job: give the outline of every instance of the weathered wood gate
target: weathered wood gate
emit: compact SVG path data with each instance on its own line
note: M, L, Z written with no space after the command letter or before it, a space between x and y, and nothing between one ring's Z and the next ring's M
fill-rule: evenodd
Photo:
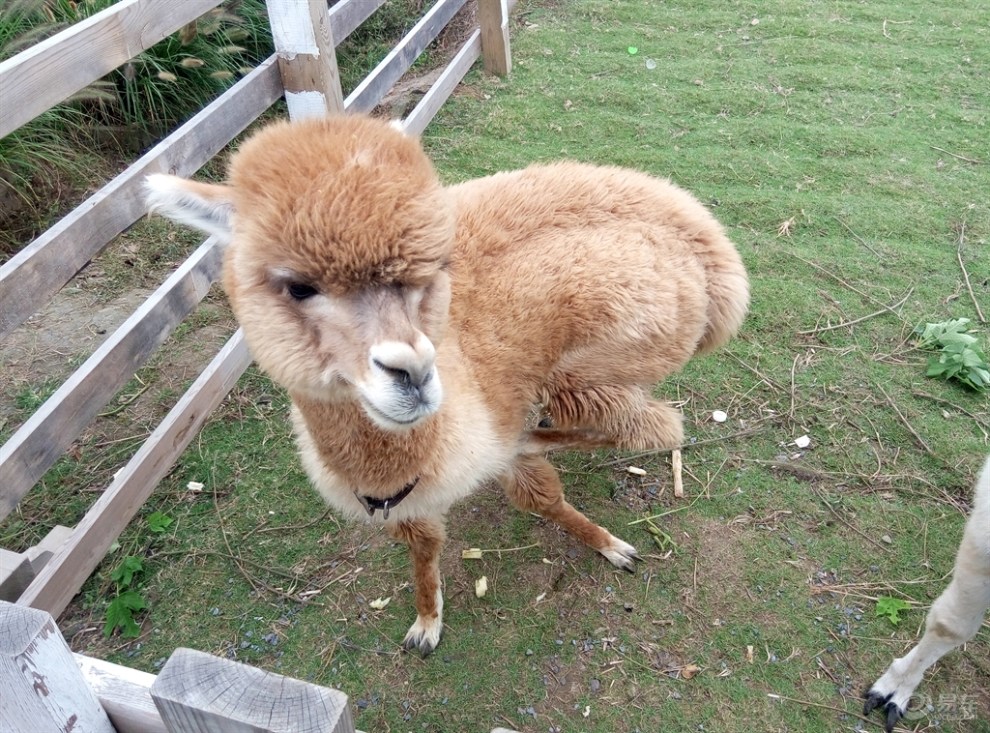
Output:
M119 731L353 731L344 695L187 650L177 650L157 679L154 705L149 694L154 676L76 655L76 666L52 619L61 613L251 361L239 330L220 350L74 528L57 527L41 545L23 554L0 549L0 598L18 604L0 603L0 720L3 730L111 730L106 711ZM283 95L291 117L371 111L467 1L438 0L370 74L345 99L338 75L335 47L387 0L341 0L328 9L326 0L266 0L277 52L0 267L0 342L39 310L120 233L147 213L140 190L145 176L156 171L190 176ZM0 520L7 516L134 373L198 305L220 273L220 249L208 238L36 411L0 448ZM4 137L214 7L222 0L124 0L0 64L0 137ZM419 134L480 55L489 73L509 73L508 0L477 0L479 24L402 124L408 132ZM100 700L92 709L94 689Z

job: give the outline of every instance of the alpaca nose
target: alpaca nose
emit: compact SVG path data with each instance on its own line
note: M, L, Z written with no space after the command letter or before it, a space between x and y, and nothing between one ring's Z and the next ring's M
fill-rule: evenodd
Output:
M373 364L389 376L402 387L420 387L431 381L433 374L432 369L423 374L421 369L415 373L406 369L389 366L377 359L373 359Z
M423 387L434 377L435 350L430 340L421 334L414 344L396 341L379 343L372 347L370 356L372 365L387 375L398 385L406 389Z

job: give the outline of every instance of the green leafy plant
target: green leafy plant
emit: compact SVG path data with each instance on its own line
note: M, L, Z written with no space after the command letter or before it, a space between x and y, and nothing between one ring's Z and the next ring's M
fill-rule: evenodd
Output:
M159 534L165 533L170 526L174 523L174 519L160 511L156 511L147 517L147 524L149 529L152 533Z
M946 380L955 380L977 391L983 392L990 388L990 364L980 347L978 337L973 335L976 330L968 328L969 319L960 318L938 323L928 323L915 329L918 348L937 352L928 361L926 375L930 377L940 377Z
M116 586L116 595L108 605L105 615L104 636L108 637L119 627L123 637L134 638L140 634L140 627L134 619L134 613L143 610L147 607L146 601L140 593L131 587L136 576L144 570L143 562L140 558L130 555L123 558L120 563L110 574Z
M898 598L886 596L882 596L877 599L876 606L876 617L886 617L893 625L897 625L901 620L900 613L909 609L911 605Z
M104 636L109 637L117 627L121 629L121 635L127 638L136 638L140 633L140 626L134 619L134 613L147 608L147 603L141 594L133 590L126 590L116 596L108 606L105 617Z

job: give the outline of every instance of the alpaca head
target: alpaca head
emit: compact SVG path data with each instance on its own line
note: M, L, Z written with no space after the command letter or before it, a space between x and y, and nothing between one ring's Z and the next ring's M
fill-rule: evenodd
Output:
M218 236L227 244L222 281L257 363L291 392L314 400L358 400L368 417L383 429L401 430L422 421L437 411L443 394L435 364L435 350L444 335L450 299L450 283L446 268L453 242L454 216L433 168L417 140L382 122L360 117L340 117L270 125L244 143L232 159L226 185L205 184L165 175L148 176L148 201L154 210Z

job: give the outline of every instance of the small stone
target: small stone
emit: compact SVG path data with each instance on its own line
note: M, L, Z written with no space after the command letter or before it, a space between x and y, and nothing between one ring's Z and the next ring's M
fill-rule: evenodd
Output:
M892 538L888 535L886 534L880 537L881 541L885 543L886 544L892 544Z
M532 649L526 649L525 654L525 656L532 656L534 653Z

